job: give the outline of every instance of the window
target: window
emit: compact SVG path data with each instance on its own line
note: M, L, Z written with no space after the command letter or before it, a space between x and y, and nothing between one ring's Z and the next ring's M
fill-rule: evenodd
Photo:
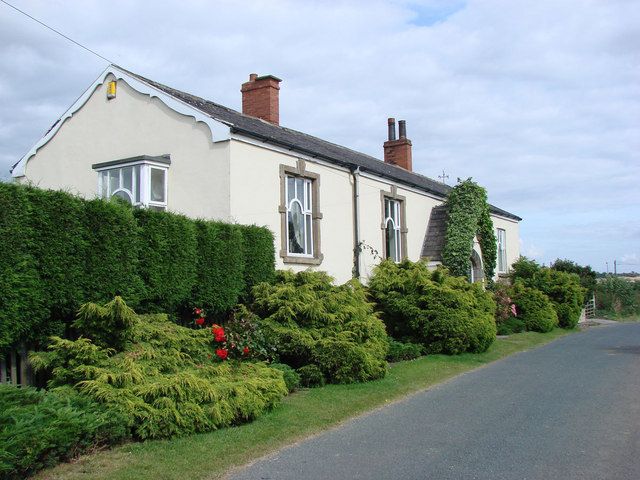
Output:
M159 157L141 156L115 161L102 163L93 165L93 169L98 172L98 192L100 197L105 199L118 198L136 206L159 210L167 210L167 174L170 161L168 156Z
M385 216L384 220L385 226L385 248L386 258L390 258L395 262L399 262L401 259L401 235L400 212L400 202L389 198L384 199Z
M304 160L298 160L296 167L280 165L281 187L281 198L279 210L281 214L282 238L280 255L286 263L293 263L317 265L321 263L323 257L320 251L320 222L322 215L319 211L319 175L306 171L306 166Z
M407 230L405 222L406 217L405 204L406 206L405 197L398 195L396 186L392 186L390 192L381 192L382 216L382 222L381 226L382 230L383 257L392 259L395 263L407 258Z
M497 251L498 259L497 257L498 269L498 273L506 273L507 269L506 246L506 230L497 228Z
M287 243L289 255L300 255L313 256L312 225L312 193L311 189L312 181L306 178L296 177L287 175L286 180L287 216Z

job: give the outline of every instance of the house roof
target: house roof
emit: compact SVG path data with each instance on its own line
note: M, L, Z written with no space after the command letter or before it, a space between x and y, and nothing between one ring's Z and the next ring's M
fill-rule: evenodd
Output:
M361 171L365 171L426 192L440 198L445 199L452 188L427 177L384 162L376 158L298 131L267 122L194 95L178 90L154 81L116 65L114 67L126 73L130 76L196 109L215 120L228 124L232 132L242 134L336 164L353 169L360 167ZM520 217L494 206L489 206L492 213L511 219L521 221Z
M433 208L431 211L421 255L422 258L428 258L432 261L437 262L442 262L442 253L445 243L448 215L447 207L443 205Z

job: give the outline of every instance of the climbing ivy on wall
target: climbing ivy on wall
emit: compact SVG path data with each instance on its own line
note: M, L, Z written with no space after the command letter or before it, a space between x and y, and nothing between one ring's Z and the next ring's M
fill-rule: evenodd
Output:
M448 216L445 243L442 254L444 264L455 276L467 276L470 268L474 237L477 236L481 249L485 278L490 280L493 276L496 265L497 243L487 201L486 190L470 179L458 182L449 195L447 201Z

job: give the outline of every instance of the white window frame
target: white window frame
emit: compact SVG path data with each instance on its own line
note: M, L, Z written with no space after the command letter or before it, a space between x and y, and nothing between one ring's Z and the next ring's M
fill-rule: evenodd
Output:
M394 262L399 263L402 259L402 233L401 202L402 201L388 197L384 197L384 208L385 216L384 220L385 236L385 252L387 258L391 258ZM393 230L393 234L395 238L395 257L386 247L387 231L390 223Z
M131 196L133 206L144 208L149 208L159 210L167 210L168 204L168 172L169 168L168 164L150 159L151 157L142 156L129 161L125 160L121 162L107 162L103 164L94 165L94 169L98 175L97 193L99 198L111 199L118 191L124 191ZM164 173L164 201L151 201L151 170L162 170ZM123 169L126 167L132 167L132 191L122 187L123 181ZM109 173L107 173L116 170L119 172L119 188L111 192L111 186L109 180ZM106 198L103 194L103 172L107 172ZM139 195L139 201L136 199L138 186L140 190ZM139 172L140 179L136 178Z
M286 246L287 256L295 257L314 258L314 240L313 231L314 227L313 214L313 180L308 178L287 174L285 178L286 222ZM295 202L300 205L304 221L303 226L304 239L303 240L303 253L290 252L289 234L289 215ZM298 180L302 180L303 198L301 204L298 196ZM294 193L289 201L289 179L293 179L294 189ZM310 249L306 248L310 245Z
M499 273L507 273L507 267L506 244L506 229L496 228L497 250L497 263Z

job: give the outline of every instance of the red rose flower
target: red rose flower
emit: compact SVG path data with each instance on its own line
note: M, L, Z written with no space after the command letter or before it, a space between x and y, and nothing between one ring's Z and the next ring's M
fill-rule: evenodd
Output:
M244 355L248 355L249 351L250 351L249 348L250 347L245 346L243 349L243 353Z
M218 349L216 350L216 354L221 360L225 360L227 358L228 354L228 350L226 349Z
M194 312L196 315L200 315L202 313L202 309L198 308L194 308Z
M205 318L201 317L197 319L196 318L195 323L198 325L203 325L205 322Z
M221 326L217 325L213 325L212 329L212 333L216 342L223 342L226 340L225 333L224 329Z

